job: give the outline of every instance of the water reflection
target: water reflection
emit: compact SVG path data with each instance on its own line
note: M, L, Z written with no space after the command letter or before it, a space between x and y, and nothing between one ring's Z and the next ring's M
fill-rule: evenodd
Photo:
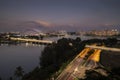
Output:
M44 45L36 45L30 44L24 45L26 44L22 44L15 46L17 45L9 45L9 46L6 44L3 45L3 43L1 47L0 45L0 76L1 76L3 80L8 80L6 79L13 75L14 71L17 66L21 66L23 67L25 72L29 72L30 71L37 66L39 66L39 57L41 53L41 52L44 48Z

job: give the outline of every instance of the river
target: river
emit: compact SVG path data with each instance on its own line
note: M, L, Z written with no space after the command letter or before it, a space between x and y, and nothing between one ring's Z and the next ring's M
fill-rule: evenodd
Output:
M41 51L44 49L44 45L38 45L40 46L36 45L38 46L32 45L27 46L24 44L22 45L16 45L18 46L14 45L8 45L10 46L6 45L0 46L0 77L2 77L2 80L9 80L7 79L11 76L13 76L14 72L16 68L16 67L20 66L23 67L24 71L27 72L31 71L31 70L37 66L39 66L39 56L41 55Z

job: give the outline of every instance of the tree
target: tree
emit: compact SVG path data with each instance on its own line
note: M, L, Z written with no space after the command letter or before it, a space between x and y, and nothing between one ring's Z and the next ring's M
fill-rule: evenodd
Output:
M118 40L116 39L118 38L107 38L104 43L106 44L104 45L111 46L116 45Z
M15 74L14 72L15 77L19 79L20 80L21 80L22 76L23 78L23 72L24 74L23 68L21 66L17 66L19 67L16 67Z
M11 77L8 79L13 80L13 78Z
M78 37L74 40L77 42L81 42L81 38L79 37Z

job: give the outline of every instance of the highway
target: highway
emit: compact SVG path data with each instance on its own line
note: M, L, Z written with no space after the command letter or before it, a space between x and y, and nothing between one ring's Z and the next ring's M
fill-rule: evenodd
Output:
M75 58L72 62L71 60L71 62L64 70L58 77L56 80L73 80L78 76L74 75L79 73L78 68L80 69L79 66L83 65L83 64L85 61L84 57L85 57L90 50L90 48L86 48L76 57ZM81 71L84 69L80 68L83 69L79 71Z
M100 54L102 50L116 51L120 51L120 49L116 48L111 48L105 47L101 46L103 47L98 46L94 46L86 45L84 50L81 51L70 63L69 65L68 63L68 65L57 78L56 80L74 80L78 78L84 78L85 76L85 71L91 69L93 69L99 66L99 64L98 64L100 60ZM89 52L92 50L93 50L93 52Z

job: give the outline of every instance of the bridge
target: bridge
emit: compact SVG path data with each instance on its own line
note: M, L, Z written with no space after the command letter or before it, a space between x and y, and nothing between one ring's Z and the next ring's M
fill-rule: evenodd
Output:
M101 46L103 47L99 46L86 45L85 47L93 48L94 49L98 49L110 51L115 51L120 52L120 49L116 48L112 48Z
M10 40L17 41L30 42L34 43L47 44L52 44L53 42L54 41L42 40L30 39L19 38L15 38L11 37Z
M119 51L120 53L120 49L116 48L102 47L104 46L99 47L101 46L96 46L86 45L84 50L83 50L71 61L61 73L55 80L75 80L79 78L84 78L85 76L85 71L88 70L96 68L96 67L100 66L99 64L100 58L100 54L102 50L115 51Z

